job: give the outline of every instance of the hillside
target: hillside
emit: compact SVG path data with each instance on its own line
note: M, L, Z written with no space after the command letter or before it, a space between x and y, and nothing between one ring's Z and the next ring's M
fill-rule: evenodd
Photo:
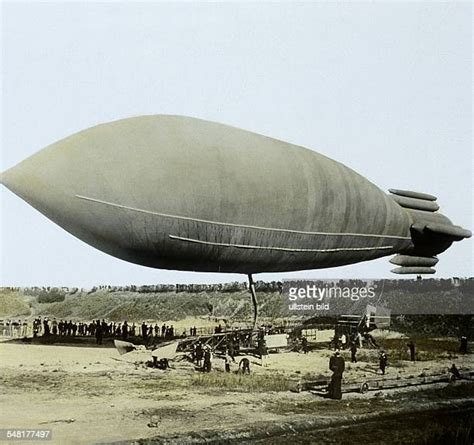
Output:
M12 291L8 289L0 289L0 317L22 317L31 315L31 310L28 301L32 300L24 295L24 294L17 291Z
M60 319L87 320L103 318L113 321L170 320L181 320L188 316L201 317L209 316L214 318L225 319L231 318L235 321L247 321L252 317L253 311L251 300L247 291L241 291L232 293L216 292L202 292L194 293L184 292L176 293L172 292L148 293L144 294L128 291L114 291L100 290L93 293L79 292L64 295L64 301L49 303L39 303L34 297L30 309L26 301L30 298L21 291L7 291L3 290L1 294L4 298L5 304L1 301L4 316L14 317L18 315L39 315L53 317ZM265 318L275 318L280 316L281 297L278 292L262 293L258 296L260 313Z
M89 321L95 319L106 319L110 321L121 322L125 320L132 322L151 321L155 322L178 321L191 318L203 320L227 320L234 323L251 322L253 315L253 308L248 290L242 284L230 283L215 285L162 285L118 287L102 286L91 289L45 288L0 288L0 318L22 318L40 315L49 317L79 321ZM474 279L441 280L434 279L416 280L377 280L372 283L378 290L377 298L370 302L378 307L392 308L392 327L402 332L411 332L423 334L456 335L461 331L465 332L474 324L472 315L459 314L473 314L474 290ZM257 282L257 291L260 319L265 321L279 323L284 316L282 312L284 297L279 291L279 283L269 283ZM363 313L368 302L361 300L353 302L349 298L330 302L336 314L346 313L357 314ZM339 280L338 286L359 286L366 284L360 280ZM299 313L300 319L308 319L313 317ZM418 315L429 313L439 315Z

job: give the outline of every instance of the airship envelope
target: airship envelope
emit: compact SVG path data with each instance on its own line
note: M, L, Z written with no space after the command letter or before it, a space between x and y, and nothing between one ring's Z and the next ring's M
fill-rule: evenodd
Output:
M241 273L280 272L341 266L395 254L396 273L432 273L438 255L454 242L471 236L470 232L452 224L449 219L439 213L436 197L424 193L394 189L388 194L351 169L312 150L222 124L181 116L156 115L130 118L96 126L73 135L49 146L2 174L1 180L4 185L61 227L87 243L117 258L150 267L179 270Z

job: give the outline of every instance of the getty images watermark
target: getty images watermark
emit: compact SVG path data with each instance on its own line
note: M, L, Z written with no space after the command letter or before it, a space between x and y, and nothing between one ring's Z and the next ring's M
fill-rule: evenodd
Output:
M298 315L309 314L328 315L341 314L354 309L359 306L364 307L376 300L379 289L379 285L371 280L350 280L346 281L336 280L287 280L283 282L283 312L287 315Z
M362 314L366 312L368 306L376 306L384 311L402 315L430 314L447 315L474 314L474 278L435 279L431 278L415 279L361 279L287 280L283 281L281 315L288 316L330 316L348 314Z

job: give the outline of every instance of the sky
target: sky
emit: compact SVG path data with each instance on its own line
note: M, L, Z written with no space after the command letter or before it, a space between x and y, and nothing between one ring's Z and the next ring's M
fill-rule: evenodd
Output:
M264 3L163 3L107 2L57 3L1 2L1 171L7 169L46 146L83 129L112 120L146 114L179 114L220 122L313 149L354 169L386 191L390 188L408 189L437 195L442 213L463 227L473 230L472 64L472 6L470 2ZM100 252L65 232L8 190L0 186L1 232L0 286L64 285L85 287L100 284L190 283L244 281L245 276L234 274L210 274L159 270L133 265ZM396 278L387 257L370 262L337 268L281 274L259 274L254 279L277 280L288 278ZM473 239L456 243L440 257L436 277L473 276Z

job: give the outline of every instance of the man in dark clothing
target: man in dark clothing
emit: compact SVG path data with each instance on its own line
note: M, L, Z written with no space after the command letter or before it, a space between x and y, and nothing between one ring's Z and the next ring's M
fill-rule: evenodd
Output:
M95 325L95 330L96 344L101 345L102 343L103 334L102 330L102 326L99 319Z
M125 321L122 326L122 331L121 336L123 340L127 340L128 336L128 325L127 321Z
M355 341L352 341L350 346L351 356L351 362L353 363L357 363L357 357L356 359L357 349L357 345Z
M167 358L163 358L158 361L158 368L164 370L170 368L168 359Z
M339 337L336 333L333 338L333 342L334 348L335 351L339 349L340 345L340 342Z
M416 359L416 349L415 345L413 341L410 341L407 345L409 349L410 353L410 359L411 361L415 361Z
M261 365L262 367L266 367L267 365L267 361L268 351L266 343L264 337L261 337L258 343L258 352L260 356L261 361Z
M250 362L249 360L250 359L243 357L239 363L239 368L244 375L247 371L247 373L250 374Z
M235 355L234 342L231 338L228 344L228 352L230 356L233 360L235 359Z
M49 323L47 318L45 318L43 322L44 329L43 336L49 336L50 334L50 330Z
M379 357L379 367L382 373L382 375L385 375L386 365L387 367L388 358L385 352L383 351L381 351Z
M196 343L195 354L196 365L199 367L201 367L204 354L203 348L201 343L200 341Z
M163 358L159 360L158 359L157 357L153 356L153 367L164 370L170 368L168 359L164 358Z
M211 350L209 346L206 346L205 350L204 351L204 372L210 372L212 368L212 354Z
M308 352L308 341L306 337L302 337L302 350L304 354L307 354Z
M329 369L333 372L329 386L328 390L330 398L340 400L342 397L342 391L341 386L343 373L345 369L345 361L344 359L337 350L330 359L329 365Z
M460 345L459 352L466 355L468 346L467 338L466 336L462 336L460 340Z
M148 328L145 322L143 322L141 326L141 331L143 339L146 339L147 337L148 332Z
M454 363L453 363L451 367L450 369L449 367L449 372L452 374L451 379L452 380L456 380L461 379L461 375L458 369Z

